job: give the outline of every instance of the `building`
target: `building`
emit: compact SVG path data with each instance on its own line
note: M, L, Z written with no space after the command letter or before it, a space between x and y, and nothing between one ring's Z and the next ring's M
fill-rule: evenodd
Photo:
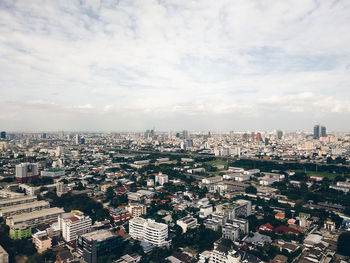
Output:
M191 216L186 216L182 218L176 221L178 222L176 222L182 229L183 233L186 233L188 229L193 229L197 227L197 219Z
M326 127L325 126L321 126L318 124L314 126L313 134L313 138L316 139L320 139L322 137L326 137L327 135Z
M55 207L53 208L49 208L38 211L17 215L9 217L6 220L6 224L10 226L10 228L15 228L18 226L34 227L40 224L45 223L56 221L58 216L63 213L64 213L64 209Z
M127 211L130 213L131 217L138 217L147 213L147 206L143 204L133 203L132 203L127 206Z
M113 251L117 250L120 246L123 240L121 236L114 235L111 231L104 229L78 235L77 242L77 250L79 254L81 254L85 262L90 263L98 263L98 257L102 255L108 255Z
M54 178L58 177L63 176L65 175L65 171L61 169L57 168L53 168L55 169L49 169L42 171L41 172L41 177L47 177Z
M23 163L16 165L16 173L15 177L18 182L27 182L34 178L38 177L39 173L39 168L38 164L34 163Z
M58 218L59 226L62 232L62 236L63 238L66 242L70 242L74 240L76 240L78 234L86 232L91 229L92 222L91 218L87 216L85 216L82 212L75 210L74 210L69 213L62 214L58 216Z
M168 183L168 175L160 173L156 175L155 176L155 183L157 183L161 185L165 185L163 184Z
M223 177L221 176L216 176L214 177L206 178L202 179L202 183L205 184L213 184L223 181Z
M35 196L24 196L22 197L13 198L7 199L0 199L0 208L6 207L28 203L32 202L37 201L37 197Z
M233 250L231 250L228 248L219 244L215 244L213 249L210 255L209 262L210 263L239 263L241 262L241 258L239 254L235 253L237 252Z
M15 225L17 226L10 227L9 235L11 239L15 239L15 240L28 238L32 235L32 231L31 227L28 227L24 225Z
M9 261L9 256L8 254L0 244L0 263L8 263Z
M230 240L235 241L239 240L240 234L240 230L239 226L229 223L227 223L222 226L222 237Z
M46 251L47 249L51 249L52 245L52 239L47 235L46 231L39 231L32 235L32 240L35 245L36 248L38 253L42 253Z
M279 130L276 131L276 136L278 140L282 139L283 135L283 131Z
M239 199L241 200L237 200L233 203L226 203L221 205L217 205L217 210L216 208L217 213L223 214L223 215L227 216L227 218L231 220L240 217L246 217L250 215L251 215L251 209L252 211L251 205L251 201L247 200Z
M166 246L170 243L167 241L168 235L168 225L162 223L158 223L153 220L149 219L144 219L139 217L135 217L129 221L129 232L130 236L134 239L143 241L159 247Z
M318 124L314 126L313 133L313 138L315 139L319 139L320 137L320 125Z
M50 208L50 206L49 202L45 201L37 201L33 202L27 203L17 205L0 208L0 217L8 217L16 215L19 215L24 213L28 213L41 210L43 209Z
M127 254L123 256L122 257L115 261L113 262L116 263L136 263L140 262L140 261L142 257L140 255L136 254L129 255Z
M131 218L131 214L126 210L122 208L108 208L110 216L112 216L114 220L115 223L122 221L126 221L130 219Z

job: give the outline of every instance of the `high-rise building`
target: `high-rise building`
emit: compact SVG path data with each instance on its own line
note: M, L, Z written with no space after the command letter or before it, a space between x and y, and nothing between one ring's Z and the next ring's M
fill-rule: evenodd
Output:
M82 256L85 262L90 263L98 263L98 257L104 255L110 255L113 251L117 251L121 246L123 241L123 238L114 234L111 231L104 229L78 235L77 242L77 250Z
M76 210L74 210L69 213L61 214L58 218L59 227L61 228L63 238L67 243L76 239L78 234L83 233L91 229L92 221L90 217L86 216L81 212Z
M16 166L16 175L15 177L18 182L27 182L34 178L36 178L39 174L38 164L36 163L22 163L17 165Z
M132 238L138 240L146 242L159 247L166 246L170 243L167 241L168 235L168 224L158 223L153 220L149 219L145 219L140 217L135 217L129 221L129 233Z
M314 126L313 133L313 138L315 139L319 139L320 137L320 124L319 126L318 124Z
M321 137L326 137L327 135L326 128L325 126L321 126L318 124L314 126L313 134L313 138L315 139L319 139Z
M1 131L0 134L0 139L6 139L6 132L5 131Z
M183 139L187 140L190 139L190 136L188 131L186 130L184 130L182 134L183 135Z
M279 130L277 130L276 133L277 140L278 138L279 140L282 139L283 135L283 131Z

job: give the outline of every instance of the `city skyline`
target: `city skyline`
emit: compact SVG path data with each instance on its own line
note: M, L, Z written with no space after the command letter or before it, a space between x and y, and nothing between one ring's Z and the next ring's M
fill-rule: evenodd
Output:
M145 0L133 2L127 1L27 1L0 1L0 13L2 20L0 27L0 59L1 75L0 121L2 130L23 131L95 130L100 131L144 130L155 125L158 130L267 130L275 129L311 131L314 123L323 123L333 131L349 131L350 103L350 68L349 1L281 1L277 2L233 1L159 1Z

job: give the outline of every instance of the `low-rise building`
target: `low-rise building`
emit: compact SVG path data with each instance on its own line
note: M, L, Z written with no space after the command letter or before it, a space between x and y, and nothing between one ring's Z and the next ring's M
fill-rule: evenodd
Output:
M46 231L40 231L32 235L32 240L35 245L36 248L38 253L42 253L48 249L50 249L52 246L52 240L48 235Z
M177 223L182 229L183 233L186 233L188 229L192 229L196 228L198 223L196 218L195 218L191 216L187 216L177 220L176 224Z

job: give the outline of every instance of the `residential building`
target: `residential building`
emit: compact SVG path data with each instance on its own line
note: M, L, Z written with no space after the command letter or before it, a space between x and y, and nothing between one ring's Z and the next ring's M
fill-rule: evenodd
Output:
M76 239L78 234L86 232L91 229L92 222L91 218L89 216L85 216L82 212L75 210L74 210L69 213L62 214L58 216L59 227L60 227L62 231L62 235L63 239L67 242L70 242Z
M22 196L24 197L19 197L7 199L0 199L0 208L12 206L37 201L37 197L35 196Z
M38 253L42 253L51 248L52 246L52 240L48 235L46 231L39 231L32 235L32 240L35 245L36 248Z
M43 209L50 208L50 206L49 202L45 201L37 201L33 202L27 203L17 205L0 208L0 217L5 217L5 218L10 216L19 215L25 213L29 213L34 211L38 211Z
M152 244L159 247L166 246L170 243L167 241L168 235L168 225L162 223L158 223L153 220L149 219L144 219L139 217L135 217L129 221L129 233L132 238L138 240L144 241Z
M34 227L40 224L45 223L56 221L58 216L63 213L64 213L64 209L55 207L53 208L48 208L37 211L32 212L18 215L11 216L6 219L6 224L10 226L11 227L15 227L19 225L29 227Z
M138 217L147 213L147 206L143 204L135 203L130 203L126 208L129 213L130 213L131 217Z
M155 183L158 183L160 185L165 185L163 184L168 183L168 175L160 173L156 175L155 176Z

